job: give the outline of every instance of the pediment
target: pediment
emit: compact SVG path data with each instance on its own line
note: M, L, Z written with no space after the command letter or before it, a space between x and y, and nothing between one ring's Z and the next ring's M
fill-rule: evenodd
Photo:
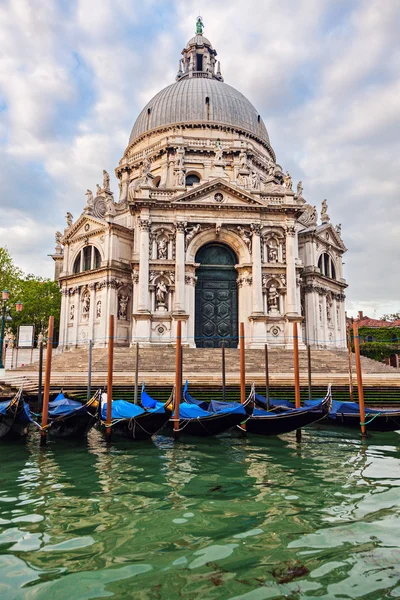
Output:
M68 242L77 241L85 237L92 237L93 235L105 233L106 225L105 221L94 216L83 213L72 226L65 230L64 235L61 240L62 245Z
M172 204L184 204L203 205L212 207L219 206L264 206L264 203L255 195L253 195L236 186L221 179L217 179L210 182L207 182L188 191L177 197Z
M323 224L316 228L316 234L322 243L334 246L340 248L344 252L347 250L340 236L332 224L328 223L329 224Z

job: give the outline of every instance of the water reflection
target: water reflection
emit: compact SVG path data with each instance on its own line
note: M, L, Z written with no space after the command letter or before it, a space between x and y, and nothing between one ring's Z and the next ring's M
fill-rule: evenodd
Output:
M84 443L50 442L47 448L40 449L38 435L32 435L25 444L2 444L2 455L8 457L2 467L0 491L0 598L95 598L104 596L150 598L279 598L289 594L316 594L321 598L344 598L343 589L354 589L354 597L362 597L362 593L389 591L394 595L399 584L398 560L400 460L399 435L377 435L363 443L356 434L321 428L304 432L301 445L290 435L267 439L252 437L241 439L229 434L210 440L186 440L176 443L162 435L145 444L113 443L109 448L95 429Z

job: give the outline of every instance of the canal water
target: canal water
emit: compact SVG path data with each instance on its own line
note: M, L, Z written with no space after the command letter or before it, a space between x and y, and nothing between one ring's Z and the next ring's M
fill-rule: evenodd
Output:
M400 597L400 434L376 434L364 443L355 432L319 427L304 431L301 444L296 443L294 434L265 439L254 436L243 440L230 433L215 439L174 441L162 435L147 443L115 442L107 449L99 432L93 430L83 443L50 442L46 449L39 450L39 437L33 434L26 443L1 443L0 483L0 600L22 599L83 600L98 598L137 599L227 599L260 600L272 598L375 599Z

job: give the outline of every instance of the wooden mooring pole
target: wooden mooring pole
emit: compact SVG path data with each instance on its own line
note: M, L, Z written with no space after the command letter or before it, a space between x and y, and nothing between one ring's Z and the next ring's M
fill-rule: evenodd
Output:
M135 370L135 374L134 395L134 404L138 404L138 385L139 365L139 344L140 343L136 342L136 351Z
M270 407L269 386L269 363L268 348L268 344L265 344L265 379L266 397L267 411L269 411Z
M347 341L348 357L348 361L349 383L349 393L350 401L353 402L354 400L353 376L352 371L352 356L351 341L350 330L347 330Z
M92 371L92 353L93 343L91 339L89 341L88 362L88 376L87 397L87 401L89 401L91 397L91 391Z
M49 316L48 335L46 353L45 378L43 400L43 407L41 427L42 427L41 432L40 445L45 446L47 442L48 411L49 398L50 390L51 368L54 330L54 316Z
M174 437L177 438L179 434L180 416L180 405L182 389L181 390L182 380L182 374L181 369L182 365L181 342L182 329L180 319L177 322L176 347L176 363L175 370L176 368L175 379L175 392L174 413L173 417L174 429Z
M106 440L108 443L111 441L112 407L113 379L113 369L114 347L114 315L110 315L109 320L108 350L108 362L107 385L107 399L106 422Z
M226 373L225 352L225 343L223 340L221 350L222 348L222 398L225 403L226 400Z
M293 340L294 362L294 373L295 395L295 407L300 409L300 386L299 363L298 336L298 326L297 322L293 322ZM296 429L296 440L300 442L301 440L301 429Z
M353 331L354 343L355 355L357 378L358 398L359 402L360 414L360 419L361 433L362 437L367 437L366 431L365 418L364 396L363 389L362 372L359 343L358 326L356 323L353 323Z
M43 342L39 342L39 362L38 385L38 400L37 413L41 414L42 410L43 398Z
M240 340L240 398L241 404L244 404L246 399L245 366L245 337L244 324L242 321L240 324L239 336ZM241 426L244 431L246 430L246 425L244 422Z
M312 374L311 353L311 349L310 345L307 340L307 354L308 374L308 395L310 400L312 400Z

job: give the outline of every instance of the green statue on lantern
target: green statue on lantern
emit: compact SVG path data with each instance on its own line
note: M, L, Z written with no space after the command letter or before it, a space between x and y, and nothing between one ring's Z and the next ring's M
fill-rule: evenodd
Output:
M201 16L198 16L196 23L196 35L202 35L204 27L204 24Z

